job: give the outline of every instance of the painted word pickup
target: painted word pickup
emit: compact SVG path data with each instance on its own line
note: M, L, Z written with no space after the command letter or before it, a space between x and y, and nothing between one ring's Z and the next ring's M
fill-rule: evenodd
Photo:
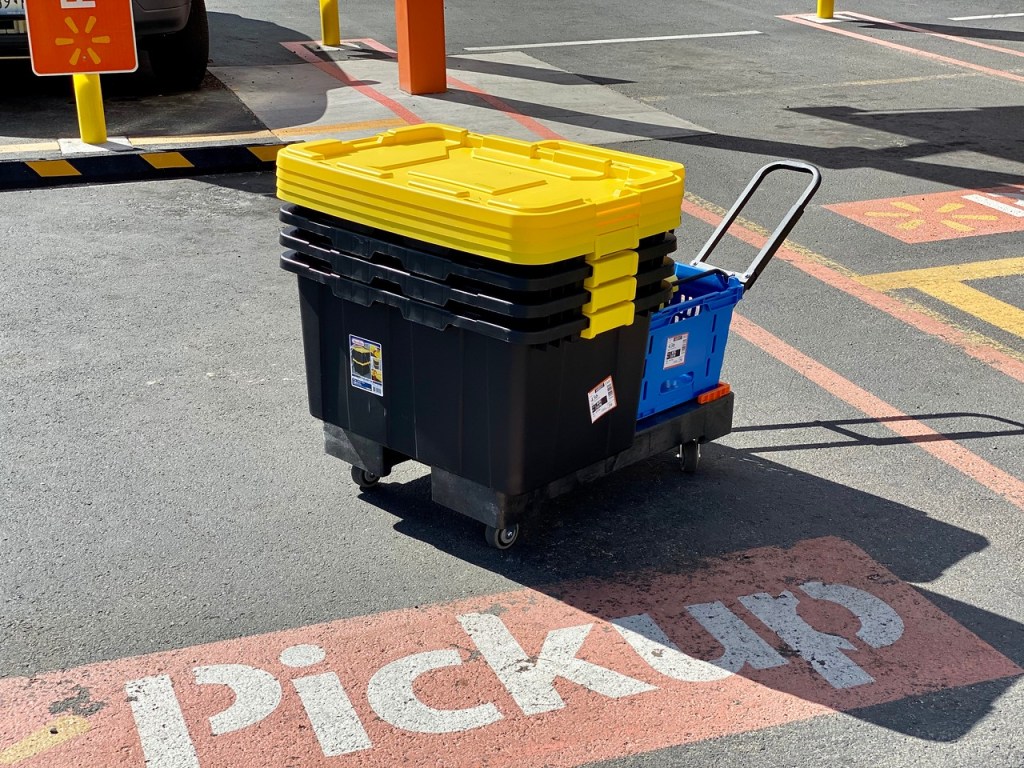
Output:
M764 727L1015 674L1021 670L853 546L837 539L818 539L787 549L760 549L713 561L698 571L681 574L645 573L523 590L447 604L381 614L87 667L41 679L0 683L0 700L19 704L3 708L0 731L0 761L8 764L97 766L114 764L152 768L211 768L222 766L384 766L426 764L453 766L572 766ZM56 712L76 714L67 740L34 736Z

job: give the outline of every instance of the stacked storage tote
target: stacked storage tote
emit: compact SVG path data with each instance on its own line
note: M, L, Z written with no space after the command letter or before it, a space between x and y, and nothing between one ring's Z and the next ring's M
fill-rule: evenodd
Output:
M278 158L278 194L283 200L282 267L298 275L311 413L324 421L329 451L373 475L385 475L399 460L413 459L501 495L521 495L630 447L635 434L650 316L671 297L673 229L679 224L684 172L682 165L563 141L524 142L440 125L419 125L353 141L316 141L284 148Z

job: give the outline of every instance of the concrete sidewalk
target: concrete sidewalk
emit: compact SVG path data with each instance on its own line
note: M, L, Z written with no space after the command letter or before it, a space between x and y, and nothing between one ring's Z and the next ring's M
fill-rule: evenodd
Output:
M357 40L330 49L313 42L284 43L297 62L286 65L211 67L212 83L184 102L181 97L147 99L143 107L155 113L166 110L166 131L158 135L135 119L141 130L115 135L128 123L119 119L121 104L115 104L108 119L109 142L103 146L89 146L67 135L38 140L47 129L68 130L66 119L37 124L29 115L17 115L7 124L24 135L0 137L0 189L86 181L125 180L271 168L278 145L327 137L349 139L416 122L444 122L473 130L531 140L547 135L595 145L654 139L666 139L710 133L707 129L629 98L604 85L546 64L518 50L449 57L449 90L441 95L409 96L398 87L398 63L392 51L373 40ZM41 115L60 110L51 95ZM191 121L193 114L205 114L204 126ZM244 124L250 130L230 130Z

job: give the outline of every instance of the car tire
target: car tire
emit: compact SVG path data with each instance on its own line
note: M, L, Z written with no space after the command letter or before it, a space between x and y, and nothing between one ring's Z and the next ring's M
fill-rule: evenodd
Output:
M162 92L179 92L199 89L205 75L209 56L209 28L205 0L192 0L190 14L184 28L177 32L153 38L146 45L152 70Z

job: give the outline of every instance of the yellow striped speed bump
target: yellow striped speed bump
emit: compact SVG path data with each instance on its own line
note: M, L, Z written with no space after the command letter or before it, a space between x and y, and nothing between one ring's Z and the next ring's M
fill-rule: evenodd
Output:
M83 183L95 183L195 176L209 174L273 170L278 152L285 143L247 145L241 144L207 146L161 151L125 152L46 160L0 160L0 190L20 189Z

